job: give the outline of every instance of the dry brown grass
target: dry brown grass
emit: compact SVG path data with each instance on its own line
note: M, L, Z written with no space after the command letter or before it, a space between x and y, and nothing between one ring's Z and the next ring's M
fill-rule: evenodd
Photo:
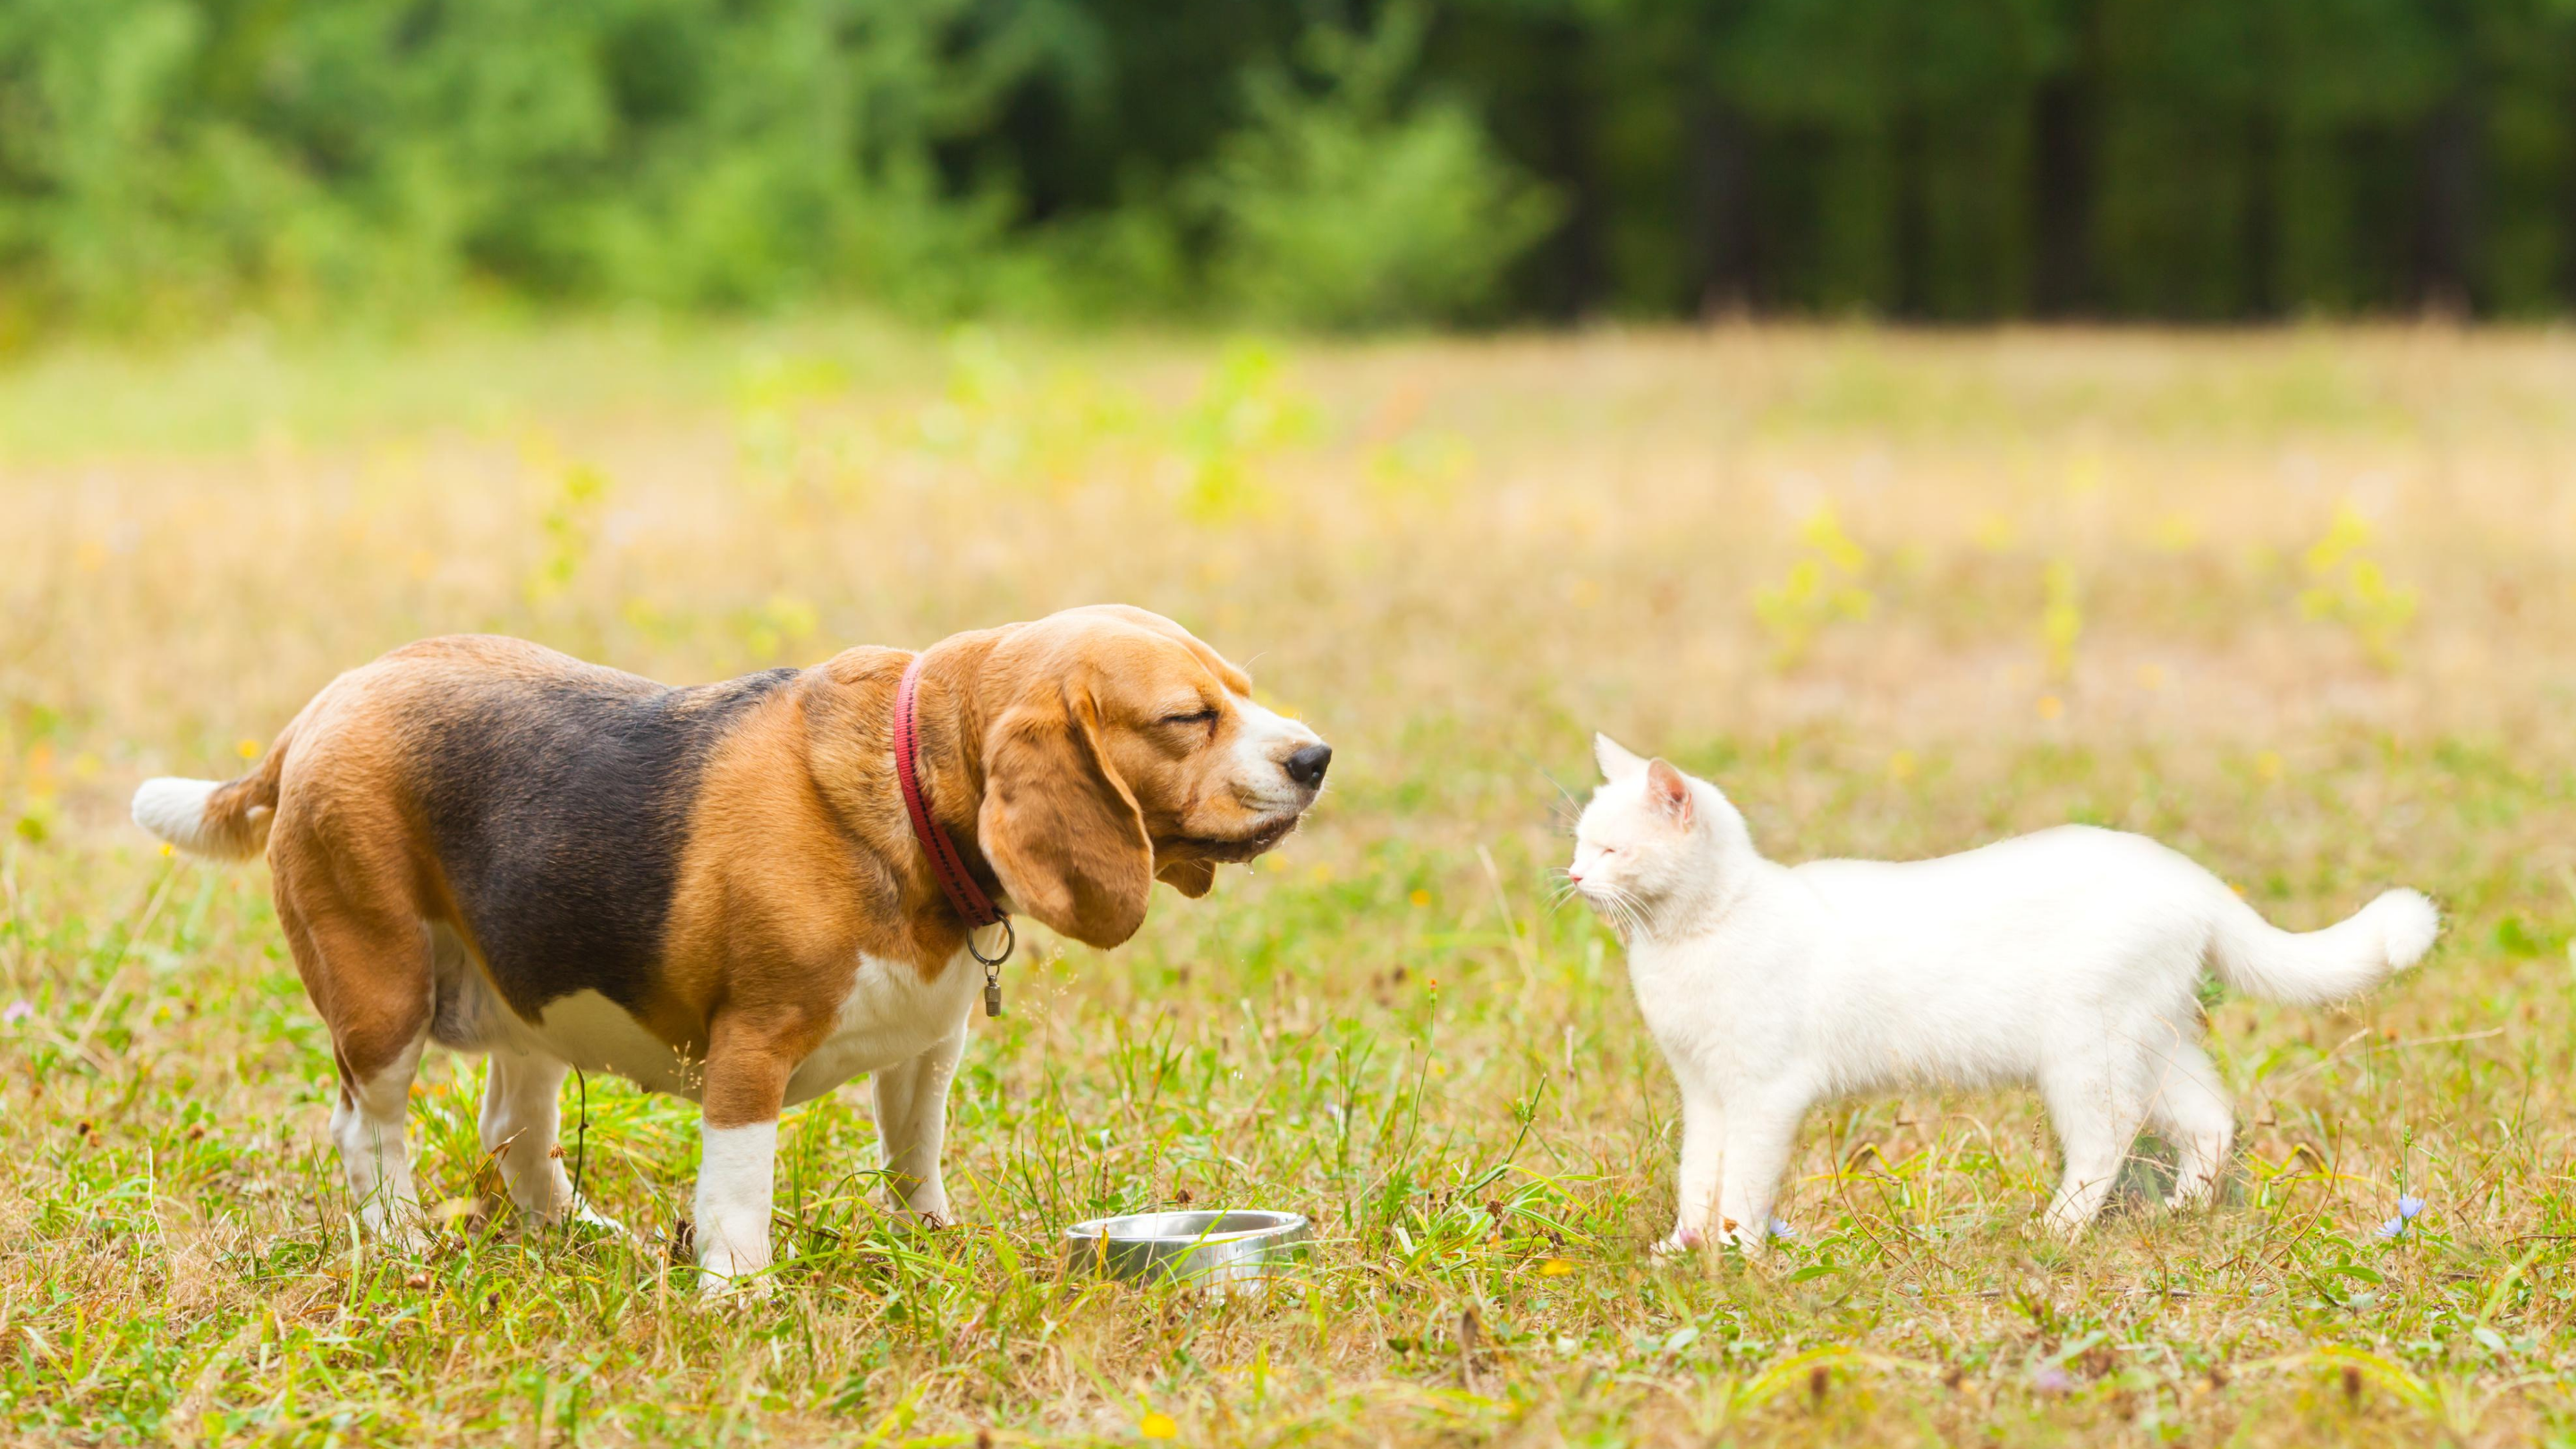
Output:
M598 328L304 353L235 345L172 359L64 358L0 383L0 723L0 1010L0 1416L27 1439L560 1440L1128 1438L1169 1425L1186 1441L2077 1441L2506 1443L2568 1433L2570 1038L2576 758L2576 339L2408 330L2239 336L1731 331L1247 351L1179 340L924 339L811 323L673 335ZM278 947L259 873L165 863L120 816L140 775L228 773L333 671L424 633L500 629L671 680L699 680L1106 598L1153 606L1198 628L1336 742L1336 788L1310 831L1197 907L1166 898L1140 942L1113 956L1045 948L961 1081L952 1149L973 1229L907 1240L869 1207L864 1092L816 1103L790 1129L797 1262L763 1308L710 1314L652 1258L611 1244L463 1234L422 1265L353 1253L319 1135L328 1063ZM2426 966L2348 1013L2216 1003L2215 1045L2246 1130L2233 1200L2207 1218L2124 1213L2072 1249L2031 1234L2051 1154L2027 1099L1926 1097L1818 1115L1785 1210L1801 1237L1772 1267L1654 1268L1641 1255L1669 1208L1670 1094L1603 933L1544 904L1558 818L1597 725L1726 783L1774 855L1934 853L2074 817L2150 831L2194 853L2288 925L2318 925L2399 880L2442 897L2452 928ZM1048 1244L1063 1220L1177 1194L1313 1209L1328 1236L1310 1283L1272 1303L1216 1305L1058 1281ZM627 1221L663 1226L686 1199L691 1118L672 1105L592 1082L589 1170ZM424 1181L442 1195L477 1192L472 1070L434 1073L422 1099ZM2402 1241L2376 1236L2402 1188L2432 1205Z

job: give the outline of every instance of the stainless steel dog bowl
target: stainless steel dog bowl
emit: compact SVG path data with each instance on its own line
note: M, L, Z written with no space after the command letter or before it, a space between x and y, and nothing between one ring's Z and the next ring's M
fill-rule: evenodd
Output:
M1067 1262L1076 1271L1104 1273L1131 1280L1180 1282L1218 1292L1249 1288L1305 1260L1311 1237L1308 1219L1296 1213L1253 1210L1217 1210L1139 1214L1096 1219L1075 1224L1066 1231Z

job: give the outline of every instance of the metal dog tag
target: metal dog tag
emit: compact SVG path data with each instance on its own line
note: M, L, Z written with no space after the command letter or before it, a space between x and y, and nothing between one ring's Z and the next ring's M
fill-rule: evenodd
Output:
M984 1007L988 1018L997 1018L1003 1014L1002 993L998 978L998 968L988 968L986 982L983 995Z

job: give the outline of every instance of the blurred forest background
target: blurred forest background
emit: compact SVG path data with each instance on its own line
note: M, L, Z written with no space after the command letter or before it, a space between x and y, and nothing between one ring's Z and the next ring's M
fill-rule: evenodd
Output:
M2563 313L2576 297L2576 0L1307 0L10 0L0 7L0 347L65 328L183 332L234 316L392 318L461 300L739 310L841 298L918 316L1239 321L1322 329L1774 312L1969 321L2032 316L2233 320L2414 310L2501 317Z

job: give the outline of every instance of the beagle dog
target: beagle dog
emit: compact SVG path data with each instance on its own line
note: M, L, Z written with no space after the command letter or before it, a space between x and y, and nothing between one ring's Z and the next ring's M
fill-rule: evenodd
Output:
M331 682L287 725L255 772L229 783L155 778L137 790L133 818L173 845L204 856L269 858L278 915L309 996L330 1029L340 1091L330 1130L367 1230L417 1244L422 1227L403 1137L407 1093L426 1043L489 1056L480 1133L520 1211L540 1221L583 1214L556 1149L559 1087L569 1068L613 1072L703 1107L694 1242L710 1289L768 1266L776 1132L781 1110L869 1072L897 1211L935 1223L950 1211L940 1169L946 1095L999 929L979 951L907 808L896 764L898 684L913 708L908 748L926 823L990 901L1094 947L1116 947L1139 929L1156 879L1195 899L1209 891L1217 864L1250 860L1281 842L1317 798L1332 752L1310 728L1253 702L1247 675L1174 622L1131 606L1095 606L945 639L919 654L872 646L711 686L672 688L509 638L457 635L404 646Z

